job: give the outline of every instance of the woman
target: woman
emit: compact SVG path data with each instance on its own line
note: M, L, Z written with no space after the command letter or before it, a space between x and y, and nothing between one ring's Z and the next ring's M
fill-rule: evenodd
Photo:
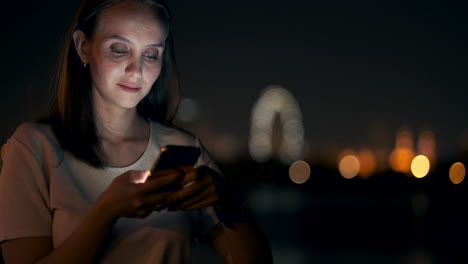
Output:
M171 122L177 108L179 97L173 52L170 14L166 4L157 0L90 0L83 3L69 33L58 73L57 93L48 119L41 122L26 122L19 127L8 141L0 182L0 238L5 263L190 263L191 243L195 237L207 239L228 263L254 263L271 262L271 253L268 245L256 227L243 213L239 204L228 199L212 160L195 137L172 126ZM161 148L167 145L197 146L203 151L195 166L150 172ZM164 191L169 186L180 186L176 190Z

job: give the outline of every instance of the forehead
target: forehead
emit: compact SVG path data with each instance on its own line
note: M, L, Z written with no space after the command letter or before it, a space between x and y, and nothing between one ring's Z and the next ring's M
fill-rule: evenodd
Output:
M166 33L162 24L151 7L135 1L123 1L112 6L102 11L98 18L98 22L94 36L104 38L116 35L123 35L130 38L135 38L149 42L156 43L163 43L166 37Z

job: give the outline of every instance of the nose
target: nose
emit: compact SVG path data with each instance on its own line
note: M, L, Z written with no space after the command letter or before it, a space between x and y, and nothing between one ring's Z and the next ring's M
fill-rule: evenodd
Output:
M135 56L133 56L133 57L129 59L127 66L126 64L125 73L130 76L129 77L133 78L137 78L141 77L142 73L142 61L139 57Z

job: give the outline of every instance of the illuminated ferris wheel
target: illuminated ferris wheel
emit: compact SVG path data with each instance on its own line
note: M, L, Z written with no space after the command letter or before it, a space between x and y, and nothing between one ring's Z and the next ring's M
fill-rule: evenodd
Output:
M262 162L266 161L272 157L273 148L272 143L273 127L277 114L282 126L282 133L283 137L279 149L279 157L281 161L288 164L303 157L305 147L304 130L301 112L297 102L291 93L281 86L274 85L268 87L263 91L258 100L254 105L251 117L251 129L249 143L249 151L252 158L258 162Z

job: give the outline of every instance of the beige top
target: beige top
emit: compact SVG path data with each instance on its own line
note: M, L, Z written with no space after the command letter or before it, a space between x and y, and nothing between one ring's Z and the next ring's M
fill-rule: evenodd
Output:
M69 236L99 196L110 184L114 178L129 170L149 170L164 145L181 145L198 146L202 148L202 153L195 167L205 165L217 169L209 155L196 138L189 134L173 128L169 128L155 122L151 122L151 136L145 151L137 161L127 167L98 169L90 166L61 149L49 125L30 122L26 122L19 126L7 143L2 170L0 176L0 241L24 237L51 236L55 248ZM101 263L190 263L191 251L191 244L196 236L205 233L219 222L212 208L208 207L197 211L168 211L154 212L144 219L120 218L115 225Z

